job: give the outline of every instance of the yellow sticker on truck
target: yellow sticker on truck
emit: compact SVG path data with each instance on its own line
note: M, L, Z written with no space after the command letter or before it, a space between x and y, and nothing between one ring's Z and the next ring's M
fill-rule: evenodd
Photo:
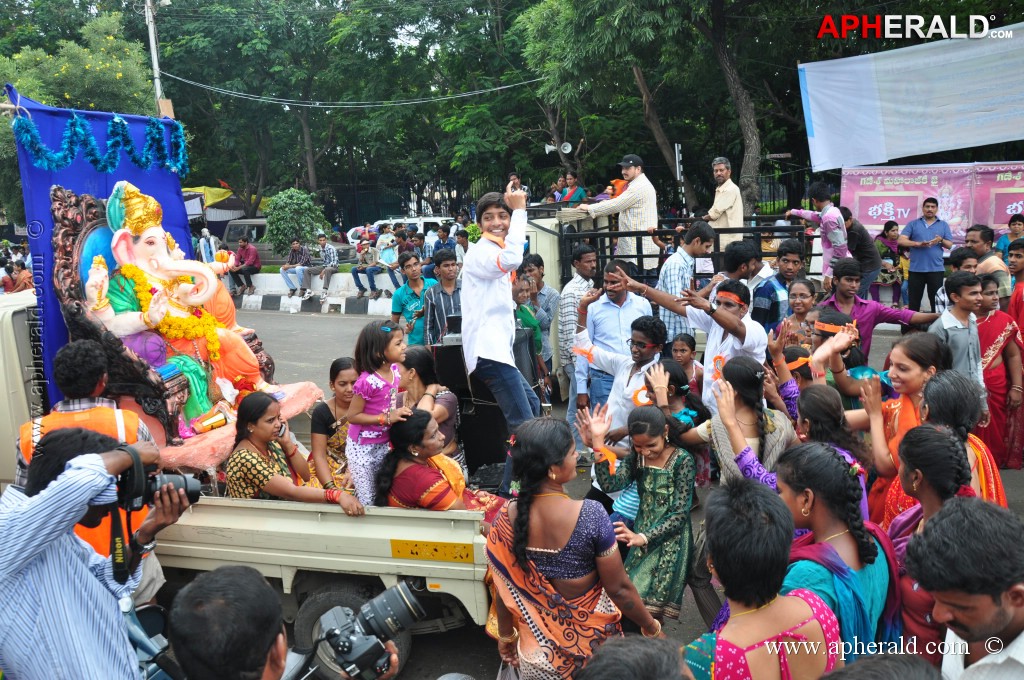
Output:
M439 542L391 539L392 558L399 558L451 562L473 563L473 545L464 543Z

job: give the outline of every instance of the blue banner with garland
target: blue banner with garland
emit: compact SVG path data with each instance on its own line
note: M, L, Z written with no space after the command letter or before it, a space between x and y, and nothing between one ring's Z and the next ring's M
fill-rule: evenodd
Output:
M188 257L192 257L192 242L180 184L188 173L188 161L184 133L180 124L172 119L89 111L76 111L49 107L21 95L8 83L5 92L16 109L12 123L16 142L41 330L42 358L50 405L63 398L52 379L53 356L69 340L54 288L52 277L54 263L52 239L54 224L51 216L49 195L51 186L60 185L80 194L88 194L104 199L108 198L116 181L127 180L158 200L163 207L163 226L174 238Z

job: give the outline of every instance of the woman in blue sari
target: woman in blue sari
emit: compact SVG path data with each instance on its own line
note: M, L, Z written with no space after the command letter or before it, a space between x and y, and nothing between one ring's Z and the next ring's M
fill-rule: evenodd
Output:
M864 521L861 510L862 487L859 481L860 464L852 464L829 444L815 443L801 444L785 452L779 459L776 469L779 494L790 510L796 528L810 530L793 542L789 568L781 590L783 594L798 588L808 589L820 597L837 616L847 662L855 661L859 646L872 642L895 642L900 634L900 602L893 547L888 535L875 525Z

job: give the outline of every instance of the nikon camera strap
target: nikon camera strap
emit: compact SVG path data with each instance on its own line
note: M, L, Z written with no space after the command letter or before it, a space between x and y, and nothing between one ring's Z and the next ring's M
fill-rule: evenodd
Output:
M138 452L133 446L124 445L117 448L128 454L132 460L132 473L130 477L133 488L129 489L119 489L118 502L110 504L111 534L110 552L112 561L112 570L115 581L122 584L127 582L131 574L128 561L126 536L119 510L123 498L132 499L141 497L145 487L146 479L145 469ZM131 509L127 508L128 535L131 535Z

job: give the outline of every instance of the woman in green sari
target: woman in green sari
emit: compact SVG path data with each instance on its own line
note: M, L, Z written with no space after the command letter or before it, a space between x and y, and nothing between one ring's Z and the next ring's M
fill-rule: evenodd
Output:
M617 540L630 546L625 568L646 606L656 619L678 618L693 548L690 514L694 491L696 468L694 457L680 445L672 432L675 427L681 430L676 419L667 419L660 409L654 406L644 406L631 411L627 424L632 449L619 466L610 464L614 454L600 446L597 452L605 457L596 467L598 481L606 492L622 490L635 480L639 492L640 506L632 531L619 521L614 524ZM611 422L605 407L597 410L590 419L591 441L604 442Z

